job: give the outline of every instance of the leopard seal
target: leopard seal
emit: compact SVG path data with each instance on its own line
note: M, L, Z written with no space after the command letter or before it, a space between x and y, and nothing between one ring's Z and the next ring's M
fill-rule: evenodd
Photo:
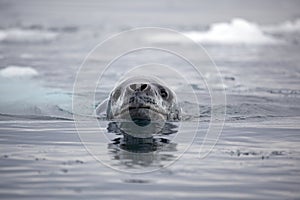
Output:
M110 93L108 99L99 105L96 109L96 114L100 114L106 108L106 118L109 120L120 119L138 121L146 121L150 120L179 121L181 118L181 110L179 104L178 104L176 95L174 91L168 87L158 79L154 77L148 76L134 76L126 79L116 84L114 88Z
M166 122L175 122L181 120L181 109L178 103L175 92L158 79L150 76L134 76L118 82L108 96L110 97L96 108L96 114L99 115L104 112L106 113L106 119L109 120L118 121L118 127L126 134L130 134L135 137L139 137L143 138L150 137L152 133L156 133L161 130Z

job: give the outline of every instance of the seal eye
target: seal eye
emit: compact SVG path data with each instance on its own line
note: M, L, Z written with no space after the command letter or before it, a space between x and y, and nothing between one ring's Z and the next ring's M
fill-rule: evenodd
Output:
M119 96L120 98L121 93L120 89L119 89L115 90L115 91L112 96L112 97L114 100L118 100Z
M168 98L168 94L166 90L163 88L160 89L160 95L163 96L161 97L165 99Z

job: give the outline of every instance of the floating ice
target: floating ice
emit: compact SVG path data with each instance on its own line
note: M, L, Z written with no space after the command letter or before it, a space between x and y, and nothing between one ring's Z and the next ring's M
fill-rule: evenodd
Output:
M35 42L48 41L52 40L56 38L58 34L54 32L50 31L42 30L22 29L18 28L13 28L9 29L0 29L0 41L19 42Z
M37 76L38 74L38 72L34 69L30 67L11 66L10 66L9 66L5 68L0 70L0 76L7 78L22 77L28 77Z
M283 42L277 39L263 30L261 26L260 26L255 23L239 18L234 18L229 22L215 23L210 25L209 29L205 31L194 31L184 32L184 36L185 35L190 38L196 42L214 44L245 44L250 45L271 44L275 44ZM160 34L162 35L155 35L150 38L146 38L152 42L165 43L180 43L181 38L173 35Z
M32 116L42 115L44 116L66 118L70 118L70 114L69 114L71 102L71 97L67 93L62 90L44 87L40 79L31 79L30 77L38 75L38 72L34 69L30 67L13 66L9 66L5 68L0 70L0 92L1 96L0 101L0 118L4 113L5 115Z
M262 29L269 32L300 32L300 19L298 19L294 21L287 21L282 23L278 25L272 26L267 26Z
M216 23L211 25L208 31L202 32L198 32L194 31L190 32L186 32L185 35L197 42L210 43L236 44L238 43L247 44L273 44L278 42L276 39L269 35L265 34L257 24L238 18L234 18L236 19L232 19L230 23Z

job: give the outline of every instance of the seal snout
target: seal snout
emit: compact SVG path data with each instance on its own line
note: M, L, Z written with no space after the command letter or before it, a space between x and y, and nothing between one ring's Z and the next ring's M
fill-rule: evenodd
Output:
M128 108L131 118L137 125L141 126L145 126L151 123L150 111L153 104L155 104L155 100L149 96L149 94L144 92L143 89L144 91L147 87L146 85L142 85L141 88L141 89L135 91L129 99L129 106Z
M155 101L157 92L154 91L150 84L145 83L142 83L138 84L130 84L127 88L129 98L128 99L129 108L131 109L138 108L143 108L150 109L151 106L157 104L156 99Z
M147 95L139 93L135 93L134 95L129 98L129 102L128 102L131 106L136 107L140 107L144 105L145 104L156 104L156 100L153 98Z

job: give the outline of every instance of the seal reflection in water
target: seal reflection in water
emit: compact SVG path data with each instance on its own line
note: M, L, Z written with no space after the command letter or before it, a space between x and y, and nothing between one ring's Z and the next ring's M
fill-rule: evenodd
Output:
M142 138L133 137L125 132L119 128L120 124L118 123L127 123L125 122L110 122L107 129L109 133L114 133L117 137L108 146L108 148L113 155L113 159L121 161L122 164L128 167L141 166L163 166L164 162L175 160L176 157L172 154L178 150L176 148L177 144L172 142L168 139L168 135L172 134L177 132L177 126L171 123L165 123L164 127L158 135L158 137ZM159 154L155 153L159 150Z

